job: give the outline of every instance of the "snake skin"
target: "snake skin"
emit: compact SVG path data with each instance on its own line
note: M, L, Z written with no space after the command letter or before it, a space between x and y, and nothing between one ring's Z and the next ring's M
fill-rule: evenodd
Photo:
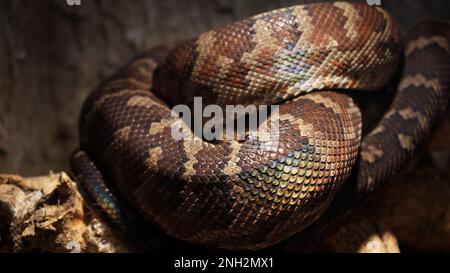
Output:
M397 88L396 95L388 111L377 126L362 140L361 157L357 168L358 174L356 192L358 198L363 198L385 183L391 181L409 169L430 140L435 128L447 107L450 85L450 57L449 53L450 27L448 23L427 20L416 24L405 38L404 63L400 82Z
M127 65L92 92L85 102L80 119L80 150L74 153L71 165L77 180L108 216L118 223L122 223L125 217L110 189L144 218L173 236L193 243L229 249L257 249L270 246L306 228L323 214L353 170L358 173L355 189L357 196L364 196L390 180L415 158L445 109L449 84L448 27L442 23L426 22L414 29L406 39L404 68L401 82L390 110L371 133L362 139L361 132L362 120L360 111L349 95L354 90L374 90L387 86L398 69L401 48L395 20L385 10L363 4L337 3L301 5L269 12L205 33L175 48L158 65L151 53L144 54ZM214 143L195 137L175 141L171 134L171 126L175 120L171 115L171 106L181 103L192 106L193 96L202 96L204 104L214 103L223 106L230 104L280 104L278 143L248 138L244 141L230 140ZM262 125L270 126L274 121L270 116Z

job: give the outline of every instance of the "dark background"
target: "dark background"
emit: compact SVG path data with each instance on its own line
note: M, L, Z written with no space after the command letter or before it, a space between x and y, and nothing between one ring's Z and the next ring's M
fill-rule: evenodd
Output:
M77 147L77 121L82 102L92 88L121 65L138 53L157 45L169 43L194 36L215 27L265 11L295 4L317 1L261 0L192 0L188 1L170 0L81 0L82 6L68 6L65 0L0 0L0 173L18 173L24 176L47 174L50 170L57 171L67 170L70 153ZM420 18L427 17L449 19L450 1L428 0L421 1L401 0L381 0L382 6L394 15L405 30Z

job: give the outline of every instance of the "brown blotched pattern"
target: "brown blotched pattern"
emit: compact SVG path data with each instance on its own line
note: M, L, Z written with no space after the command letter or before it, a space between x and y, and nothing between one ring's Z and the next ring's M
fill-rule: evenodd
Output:
M155 90L166 102L176 103L175 99L179 101L191 101L193 96L203 96L207 103L213 103L221 105L232 104L273 104L315 90L330 88L348 89L352 88L373 89L383 86L396 67L398 52L397 42L399 38L395 21L384 10L364 4L354 4L337 2L333 4L317 4L297 6L264 13L236 23L210 31L174 49L156 74Z
M361 117L359 109L347 95L326 90L335 89L375 89L387 84L397 67L398 55L398 36L395 21L382 9L366 5L337 2L332 4L313 4L272 11L205 33L171 51L158 68L150 53L139 57L97 88L88 98L83 108L80 125L81 149L73 158L72 165L77 178L89 185L88 192L114 220L120 219L115 199L105 192L104 177L120 196L144 217L174 236L189 242L230 249L256 249L270 246L309 226L325 211L349 175L358 155L361 139ZM182 131L191 137L179 140L171 136L172 125L178 120L173 118L170 106L180 103L191 105L194 96L202 96L204 104L271 104L280 102L279 129L273 133L274 138L247 138L243 141L208 142L195 136L187 127ZM383 123L365 140L360 161L371 165L360 165L362 181L367 185L379 182L372 169L395 150L414 151L417 144L417 136L410 130L391 131L392 125ZM429 128L428 119L434 109L421 110L415 103L391 110L386 119L400 118L411 125L419 123L423 131ZM438 75L421 75L413 73L404 76L400 93L417 86L430 88L437 94L442 83ZM408 54L412 56L429 47L447 45L439 36L428 42L426 37L409 46ZM382 140L370 138L384 133L397 134L387 150ZM259 126L271 128L277 117L271 116ZM250 136L262 136L264 133L250 132ZM438 101L442 97L430 97Z
M362 156L357 168L358 174L356 194L361 198L379 188L383 184L405 172L411 165L411 159L415 159L427 144L435 127L446 109L450 87L450 27L448 23L429 21L424 21L413 27L405 39L405 62L400 83L398 87L396 96L388 112L382 119L378 125L368 136L363 139L361 150Z

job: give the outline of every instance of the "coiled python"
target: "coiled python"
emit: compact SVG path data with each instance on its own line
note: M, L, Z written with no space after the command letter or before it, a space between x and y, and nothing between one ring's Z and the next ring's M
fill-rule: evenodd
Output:
M446 23L424 21L412 29L401 44L395 20L381 8L367 5L337 2L294 6L261 14L205 33L176 47L158 65L150 54L144 54L127 65L93 91L85 101L80 120L80 149L72 157L72 167L77 180L109 217L120 223L124 214L117 204L116 195L144 218L175 237L194 243L229 249L256 249L270 246L306 228L324 213L353 170L356 174L355 198L362 198L396 176L416 158L446 107L450 72L449 44L450 32ZM278 142L275 146L256 139L209 142L195 136L179 140L171 137L171 125L177 120L171 114L171 106L182 103L191 106L194 96L203 97L203 104L234 105L265 105L280 104ZM349 95L356 90L376 90L387 86L400 67L401 76L396 95L388 111L372 131L362 138L360 110ZM269 118L265 122L269 126L274 121Z

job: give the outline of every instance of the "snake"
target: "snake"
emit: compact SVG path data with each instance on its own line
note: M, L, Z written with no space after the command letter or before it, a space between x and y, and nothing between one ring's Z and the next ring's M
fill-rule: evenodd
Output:
M71 167L76 180L99 210L115 223L124 224L127 213L126 206L146 222L183 241L223 249L260 249L270 247L304 230L322 216L336 197L347 185L353 199L363 200L387 185L412 165L426 146L446 108L450 83L449 23L432 20L420 21L402 38L397 21L383 8L360 3L334 2L299 5L270 11L211 30L179 44L160 57L151 50L135 58L97 86L87 97L80 114L80 146L71 157ZM279 105L279 116L263 120L260 125L270 127L277 122L276 139L245 136L243 140L229 139L213 142L192 134L180 140L171 136L172 125L181 118L173 115L172 107L181 104L192 108L195 97L202 97L204 105L214 104L224 108L228 105ZM382 91L394 83L395 95L383 116L367 134L362 133L363 116L360 108L351 97L353 93ZM249 133L258 136L258 130Z

